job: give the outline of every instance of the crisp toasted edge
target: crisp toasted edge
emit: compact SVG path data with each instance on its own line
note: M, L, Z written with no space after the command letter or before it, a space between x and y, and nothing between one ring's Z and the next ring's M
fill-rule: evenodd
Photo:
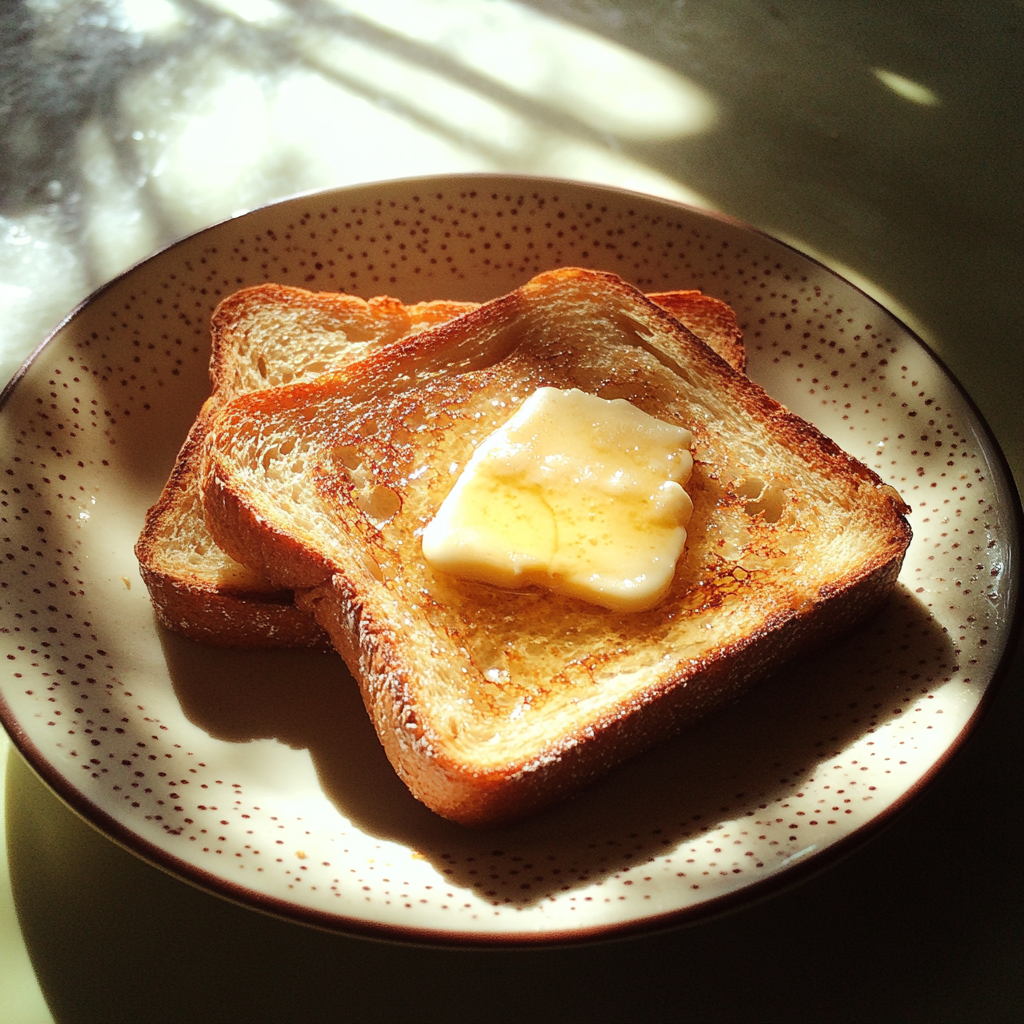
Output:
M216 647L237 648L253 647L254 634L260 637L259 648L332 650L332 644L319 623L296 605L292 591L278 590L261 596L251 591L241 598L204 587L197 588L176 579L170 586L164 577L141 569L142 576L150 592L156 618L165 627L191 640Z
M436 300L408 305L388 295L375 296L365 300L343 292L314 292L292 286L265 283L241 289L220 301L211 318L211 346L210 373L213 395L223 402L238 396L231 392L233 362L237 354L231 338L255 307L311 309L336 316L347 315L357 324L361 321L368 331L372 320L389 316L407 322L409 334L445 322L475 308L479 304L450 300Z
M212 315L210 375L213 391L185 440L162 494L148 512L135 551L157 618L164 626L197 641L220 646L251 648L285 647L329 649L331 642L320 626L294 607L291 591L272 586L242 590L215 583L202 576L167 568L159 539L165 526L181 514L179 498L198 474L200 447L215 410L233 397L231 383L235 348L230 339L255 307L316 309L336 316L341 310L365 319L386 314L407 317L413 333L439 325L477 308L480 304L450 300L433 300L407 305L387 295L363 300L345 293L314 292L292 286L266 283L241 289L221 301ZM714 333L719 354L738 369L745 369L746 354L736 316L728 305L695 289L653 293L651 299L682 321L689 319L707 325Z
M190 639L214 646L247 648L258 637L258 647L331 649L330 640L317 622L295 606L293 593L268 583L263 591L248 586L240 592L230 587L213 585L202 575L165 571L160 542L162 524L180 516L178 499L194 482L198 489L201 448L218 404L212 399L207 401L188 434L159 500L147 513L145 525L135 546L141 576L148 590L157 620L165 627Z
M409 339L354 366L313 382L242 398L224 410L211 430L204 452L205 505L215 537L227 551L285 585L311 591L297 594L298 603L314 612L359 682L367 708L393 765L415 795L438 813L464 824L483 825L513 820L548 804L725 703L792 656L848 627L884 600L895 584L911 534L904 515L908 510L895 490L810 424L797 417L705 348L670 316L615 276L568 269L540 276L535 282L583 274L640 304L669 334L663 354L671 361L673 345L688 347L690 360L700 362L740 407L773 423L781 443L793 446L823 474L843 474L877 497L877 504L863 513L877 517L881 552L798 608L782 610L757 633L712 656L661 679L627 705L565 733L558 742L499 770L479 770L453 759L417 719L415 701L417 664L410 662L378 593L361 567L340 565L267 519L222 463L216 432L231 429L231 420L258 419L263 412L303 406L318 394L358 390L380 392L471 351L471 343L459 348L475 324L488 318L511 318L533 283L459 320Z
M646 297L678 320L700 339L713 334L717 343L711 347L734 368L742 373L746 370L747 353L743 340L743 334L732 308L722 301L697 290L681 290L677 291L648 293Z

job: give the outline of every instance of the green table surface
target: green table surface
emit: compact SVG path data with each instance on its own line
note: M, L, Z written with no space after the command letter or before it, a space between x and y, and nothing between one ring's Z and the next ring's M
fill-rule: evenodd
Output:
M554 175L628 187L717 209L777 235L846 274L917 330L961 382L992 428L1019 486L1024 477L1024 88L1024 5L1020 1L624 0L12 0L0 8L0 376L7 379L54 325L92 290L156 248L234 212L304 190L415 175L483 170ZM1015 651L993 704L965 748L896 822L836 865L771 898L686 928L588 946L522 950L441 950L332 935L271 919L199 891L128 854L65 808L0 737L0 766L6 761L6 862L0 887L0 1020L5 1022L426 1020L1001 1021L1024 1015L1024 888L1021 884L1021 750L1024 659Z

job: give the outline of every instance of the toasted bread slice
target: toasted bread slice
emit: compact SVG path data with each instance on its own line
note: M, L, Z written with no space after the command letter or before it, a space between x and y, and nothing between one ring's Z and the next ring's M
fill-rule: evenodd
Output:
M211 425L204 451L204 505L213 534L226 551L281 587L295 588L299 604L313 611L358 680L366 706L390 760L413 794L444 817L475 826L508 821L549 803L727 702L793 654L855 622L890 593L910 539L904 505L894 489L711 352L676 320L614 275L569 269L542 274L503 298L316 381L242 397L223 408ZM645 412L693 431L694 471L687 488L693 503L686 548L667 596L649 611L626 614L539 589L508 591L435 573L425 563L419 538L478 443L508 418L536 388L547 385L628 400Z
M295 607L291 594L231 559L214 542L203 520L197 477L198 450L213 412L232 397L270 387L312 378L329 369L337 369L403 337L441 323L476 308L477 304L442 300L406 305L388 296L364 300L346 294L316 293L293 287L268 284L243 289L221 302L212 319L211 379L214 391L190 432L159 501L150 511L135 550L159 620L170 629L211 645L249 647L330 647L329 641L314 619ZM746 364L742 335L729 306L696 290L660 292L652 298L682 321L739 370Z

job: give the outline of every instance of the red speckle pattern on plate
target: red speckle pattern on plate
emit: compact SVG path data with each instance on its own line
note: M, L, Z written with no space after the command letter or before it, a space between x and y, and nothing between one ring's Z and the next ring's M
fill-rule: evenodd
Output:
M19 749L63 798L122 843L185 878L256 908L328 928L455 943L560 941L672 923L757 894L864 837L928 779L963 739L993 680L1016 624L1016 589L1006 569L1018 543L1019 505L1000 456L970 403L925 346L874 301L815 261L745 226L673 203L605 188L539 179L471 176L388 183L302 197L246 214L176 244L118 278L71 315L7 390L0 414L0 643L5 664L0 711ZM613 774L570 802L518 826L473 833L438 818L413 801L386 763L351 680L337 658L309 653L223 651L192 644L157 628L131 551L147 507L155 500L207 388L208 320L215 303L244 284L268 281L415 301L434 298L485 300L511 290L539 271L566 264L613 270L645 290L697 287L732 304L746 332L750 376L901 490L915 533L897 592L883 612L842 643L793 664L739 704Z

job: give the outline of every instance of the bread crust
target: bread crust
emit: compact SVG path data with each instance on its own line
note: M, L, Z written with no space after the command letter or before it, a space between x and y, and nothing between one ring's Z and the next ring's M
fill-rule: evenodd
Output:
M414 795L443 816L470 825L496 824L532 813L731 700L785 660L858 621L890 593L911 537L904 505L892 487L711 352L671 316L614 275L569 268L539 276L509 295L314 382L240 398L217 414L204 445L203 493L210 529L225 550L282 586L295 588L298 604L316 616L353 672L387 755ZM417 554L416 533L446 493L444 467L466 461L476 423L490 427L491 407L543 384L579 386L611 398L626 393L641 408L695 431L694 531L668 597L655 610L625 617L553 595L509 593L432 574ZM495 687L488 673L507 676Z

